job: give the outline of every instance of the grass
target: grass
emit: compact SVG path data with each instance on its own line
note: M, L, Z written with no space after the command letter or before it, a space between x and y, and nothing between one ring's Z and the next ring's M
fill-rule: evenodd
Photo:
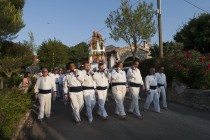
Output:
M0 92L0 138L1 140L6 139L11 139L11 137L15 134L17 125L19 120L24 116L27 111L28 111L32 104L31 95L30 93L26 94L24 94L20 93L17 89L5 89L1 91Z

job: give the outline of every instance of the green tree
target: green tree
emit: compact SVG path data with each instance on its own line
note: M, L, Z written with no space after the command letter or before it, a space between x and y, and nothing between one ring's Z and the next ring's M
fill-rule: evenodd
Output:
M34 36L32 32L30 31L28 34L29 40L24 40L23 43L24 46L29 46L27 47L31 48L35 53L37 49L37 45L36 47Z
M87 43L83 42L80 43L72 47L70 47L68 52L69 58L69 63L73 63L72 62L76 64L78 66L88 61L89 53L89 47Z
M210 14L208 14L204 13L197 17L192 18L188 23L184 24L182 28L175 34L174 39L176 42L180 42L183 43L185 51L186 50L191 50L195 49L204 54L210 52Z
M26 0L0 0L0 42L3 42L1 41L7 39L11 39L15 38L17 33L25 26L22 19L23 14L22 9L24 5L25 1Z
M68 55L67 50L68 52L68 47L61 42L55 39L54 40L50 39L47 40L49 41L46 41L42 42L41 46L38 48L37 53L39 60L39 64L41 67L45 67L49 69L54 67L56 66L61 67L66 66L66 65L68 62Z
M171 55L175 54L183 49L183 44L181 43L179 43L171 41L172 42L163 42L163 52L165 56ZM156 58L159 57L159 50L160 52L159 48L159 45L157 44L153 44L150 48L151 56Z
M3 72L6 77L12 77L10 76L14 73L18 73L23 69L24 69L32 64L33 59L33 51L31 47L25 46L23 44L19 43L19 44L11 42L12 41L3 41L2 46L0 50L0 71Z
M121 39L125 41L130 47L131 51L133 55L133 59L135 59L138 44L143 44L141 43L145 40L149 40L152 36L153 37L156 31L156 24L154 19L155 11L153 8L153 4L152 3L148 4L147 3L143 1L141 4L140 0L137 5L137 7L133 7L129 2L128 0L121 0L121 5L119 9L111 12L105 22L107 26L111 31L110 36L111 39L112 37L115 41L119 41Z

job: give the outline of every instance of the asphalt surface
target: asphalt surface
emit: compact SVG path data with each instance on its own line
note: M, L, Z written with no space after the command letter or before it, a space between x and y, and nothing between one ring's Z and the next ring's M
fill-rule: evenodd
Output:
M210 140L210 113L206 112L202 112L198 110L192 109L184 106L171 103L168 104L168 110L161 110L161 113L158 114L152 111L146 112L142 112L143 108L142 108L144 101L140 101L140 105L141 113L145 119L141 120L137 119L133 114L127 114L125 120L120 120L114 113L115 107L115 103L112 99L105 106L109 115L108 120L104 121L98 116L96 114L98 106L97 103L94 112L94 118L93 123L90 124L85 116L85 108L82 109L81 115L82 121L80 126L75 125L73 116L71 115L72 111L69 103L66 106L60 101L53 102L52 107L52 114L50 119L44 119L41 123L37 121L37 115L32 115L26 124L28 125L22 133L19 138L20 139L40 140L44 139L49 140ZM129 99L126 99L124 103L126 111L129 109L130 101ZM153 109L152 105L150 109Z

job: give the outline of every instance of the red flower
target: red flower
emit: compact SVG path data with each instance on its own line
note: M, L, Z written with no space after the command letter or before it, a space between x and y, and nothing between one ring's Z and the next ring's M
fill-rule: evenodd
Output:
M202 56L199 60L200 62L204 62L205 58L203 57Z
M210 60L210 56L206 56L207 59Z
M180 61L181 60L176 60L176 64L177 62L179 65Z
M181 71L182 70L182 66L178 66L178 71Z
M188 67L187 65L186 70L189 71L190 69L189 65Z
M190 59L191 55L188 51L186 54L186 58L189 59Z
M210 70L210 64L207 65L207 70Z

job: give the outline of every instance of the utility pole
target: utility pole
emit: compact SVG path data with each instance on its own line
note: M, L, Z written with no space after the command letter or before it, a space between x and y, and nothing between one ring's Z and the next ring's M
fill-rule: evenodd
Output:
M161 59L163 56L163 50L162 35L162 26L161 11L161 0L157 0L158 15L158 28L159 40L160 54L159 55Z

